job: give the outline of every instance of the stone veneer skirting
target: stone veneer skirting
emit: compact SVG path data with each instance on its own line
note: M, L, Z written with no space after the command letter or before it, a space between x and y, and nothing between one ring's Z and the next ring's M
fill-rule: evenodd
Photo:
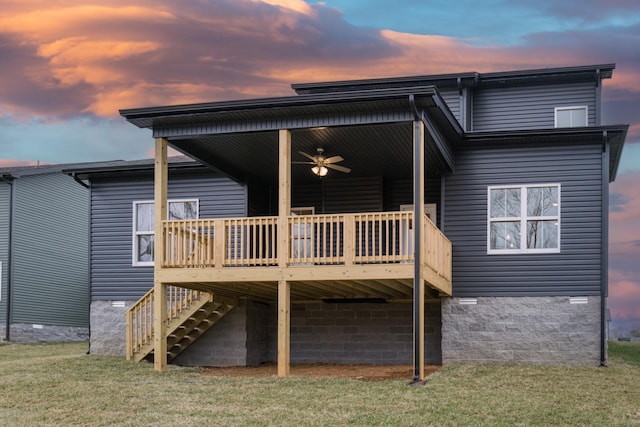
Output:
M10 341L16 343L34 343L57 342L82 341L87 340L89 336L89 329L81 327L74 327L51 325L40 325L17 323L12 323L10 327ZM1 330L6 332L3 324Z
M598 365L600 360L600 297L589 296L587 304L570 304L570 297L478 297L475 305L461 304L461 298L442 298L442 357L444 363L463 362L499 362L504 363L517 362L545 364Z

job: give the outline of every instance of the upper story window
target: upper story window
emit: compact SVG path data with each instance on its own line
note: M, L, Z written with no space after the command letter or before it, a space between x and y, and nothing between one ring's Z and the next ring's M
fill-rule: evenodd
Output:
M560 184L555 184L536 185L498 186L488 188L488 254L535 253L554 253L560 251Z
M139 201L133 203L133 266L153 266L154 258L154 201ZM199 203L198 199L190 199L188 200L168 200L168 219L173 220L198 219Z
M587 127L588 111L588 106L573 106L571 107L555 107L555 128L576 127Z

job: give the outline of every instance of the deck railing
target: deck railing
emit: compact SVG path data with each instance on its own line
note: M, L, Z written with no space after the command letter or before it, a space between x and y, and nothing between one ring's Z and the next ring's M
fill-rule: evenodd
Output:
M277 248L278 217L258 217L223 219L173 220L163 222L163 248L162 267L209 267L278 266L278 250L288 250L287 266L310 265L336 265L402 263L413 263L413 212L382 212L347 214L289 216L287 225L288 235L287 248ZM451 263L451 243L426 216L422 219L425 239L423 244L425 265L443 277L450 279Z
M153 314L154 290L153 288L127 310L126 315L126 356L128 360L146 344L150 344L153 338ZM167 286L167 311L165 319L168 325L172 319L177 317L196 300L200 299L205 294L210 295L199 291L173 286Z

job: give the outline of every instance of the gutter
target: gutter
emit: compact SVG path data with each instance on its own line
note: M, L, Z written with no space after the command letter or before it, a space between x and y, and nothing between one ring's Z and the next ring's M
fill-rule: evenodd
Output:
M0 176L0 181L7 183L9 186L9 198L10 202L9 211L8 229L9 231L8 235L7 272L6 310L5 333L4 341L10 341L11 308L11 296L12 274L11 276L12 268L12 246L13 224L14 195L13 178L1 175Z

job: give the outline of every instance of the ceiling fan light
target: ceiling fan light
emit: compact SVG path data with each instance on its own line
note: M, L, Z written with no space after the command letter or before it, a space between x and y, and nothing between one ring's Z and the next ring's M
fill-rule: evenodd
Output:
M313 173L321 177L322 177L326 176L328 172L328 168L327 168L324 166L319 166L317 165L313 167L312 166L311 170Z

